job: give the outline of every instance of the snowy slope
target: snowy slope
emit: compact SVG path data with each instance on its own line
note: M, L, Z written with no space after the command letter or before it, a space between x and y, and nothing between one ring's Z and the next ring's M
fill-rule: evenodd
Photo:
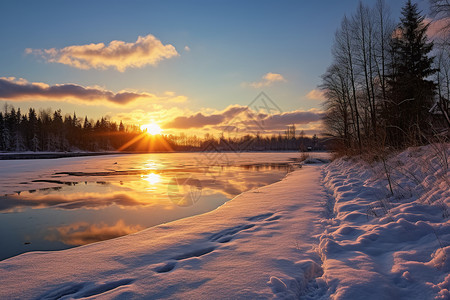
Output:
M450 154L449 144L439 150L431 146L408 150L387 160L385 165L380 161L369 164L357 159L339 159L327 165L306 165L290 174L280 182L242 194L212 212L161 225L124 237L62 251L28 253L0 262L0 299L61 299L84 298L109 299L272 299L450 299L450 223L448 214L450 203L449 170L443 162ZM394 195L391 195L386 175L389 175Z
M412 148L386 161L386 169L382 162L368 164L361 161L342 159L335 161L324 169L324 184L329 193L329 203L330 215L328 220L323 220L326 230L320 237L320 251L323 262L324 274L323 279L327 282L329 289L328 293L335 299L450 299L450 222L449 218L450 194L449 170L445 163L445 157L450 155L450 145L441 145L439 149L435 146ZM386 174L390 176L394 196L391 195Z

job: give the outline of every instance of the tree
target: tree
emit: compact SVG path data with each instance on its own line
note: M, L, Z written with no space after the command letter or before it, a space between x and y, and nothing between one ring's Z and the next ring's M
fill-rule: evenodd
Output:
M427 79L436 71L432 66L434 58L430 56L433 46L433 42L428 42L426 32L428 28L429 24L425 24L424 18L417 9L417 4L413 4L408 0L402 11L401 22L396 30L391 43L393 56L392 67L393 72L390 76L389 86L390 90L390 94L384 115L386 119L388 136L392 145L398 147L402 147L409 143L416 141L422 141L421 132L426 132L429 126L427 121L428 111L432 105L435 86L433 82Z
M393 32L395 27L393 22L390 18L389 11L384 0L377 0L377 2L373 13L376 17L375 24L376 22L375 42L375 46L374 57L376 68L377 75L379 79L379 83L381 90L381 94L382 104L385 104L386 96L387 83L386 82L386 75L388 66L389 50L388 46L390 41L392 32Z
M321 89L324 90L327 101L324 102L326 113L324 120L325 125L328 131L327 134L339 141L337 142L346 148L352 148L352 130L350 112L349 84L345 71L336 63L329 67L326 73L322 77L322 82Z
M449 106L450 98L450 0L430 0L430 8L431 16L434 18L432 22L436 23L438 28L438 32L435 32L434 40L437 50L435 64L437 70L436 77L438 97L436 104L448 129L450 126Z
M437 43L437 53L435 63L438 72L436 72L437 89L438 95L438 100L435 104L439 110L444 122L447 126L447 128L450 128L450 118L449 114L450 102L450 44L444 43Z
M355 64L361 72L362 79L361 81L364 88L363 96L364 102L363 108L370 114L369 120L365 120L369 125L365 125L366 134L370 134L370 130L375 139L377 135L375 94L374 81L374 64L373 57L375 45L374 44L375 36L373 15L368 7L364 6L360 0L356 14L353 17L354 43L357 61L356 59Z
M38 127L38 121L36 113L34 109L30 108L29 110L28 117L27 135L27 139L29 142L29 148L33 151L38 151L39 149Z
M342 21L340 30L338 30L335 36L335 44L333 50L334 55L338 65L345 69L347 78L349 79L350 86L349 93L351 101L349 103L353 124L354 125L357 139L356 139L359 151L360 153L362 150L362 145L360 123L360 116L359 107L357 99L357 86L354 61L355 57L355 50L353 42L354 40L352 24L348 18L344 16Z

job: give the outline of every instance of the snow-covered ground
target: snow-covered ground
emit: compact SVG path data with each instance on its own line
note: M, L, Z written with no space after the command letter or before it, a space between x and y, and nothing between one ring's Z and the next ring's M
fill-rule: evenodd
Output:
M0 299L70 299L74 298L117 299L162 299L265 299L269 298L302 299L448 299L450 287L450 224L448 213L450 202L449 172L443 163L444 158L432 146L409 150L383 163L368 164L357 160L339 159L328 165L308 164L290 174L282 181L244 193L211 212L161 225L124 237L62 251L28 253L0 262ZM386 174L390 176L394 194L390 195ZM442 152L450 156L450 150L447 144Z
M329 194L328 202L330 214L329 219L322 221L326 228L324 233L320 235L319 251L323 262L324 278L329 289L328 293L337 299L450 299L450 222L449 218L450 194L450 175L448 167L450 152L450 144L408 149L402 153L387 160L385 164L381 162L370 164L360 161L339 159L323 169L324 185ZM390 191L387 174L390 178L393 196Z

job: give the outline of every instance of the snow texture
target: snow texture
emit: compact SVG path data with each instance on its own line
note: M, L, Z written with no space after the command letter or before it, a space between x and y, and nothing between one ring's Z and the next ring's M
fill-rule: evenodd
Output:
M323 263L324 274L323 278L329 289L328 294L335 299L449 299L450 243L450 224L449 217L450 193L448 161L450 150L448 145L432 145L420 148L412 148L389 159L370 164L360 160L340 159L324 168L324 186L328 192L329 220L322 220L326 229L320 236L319 250ZM388 175L390 178L393 194L389 190Z
M282 181L244 193L211 212L161 225L133 234L115 239L61 251L27 253L0 262L0 299L63 299L84 298L107 299L377 299L450 299L450 292L450 226L448 208L450 204L449 171L444 162L450 153L448 145L441 148L431 146L410 149L385 161L368 163L355 159L341 158L327 165L316 161L288 174ZM394 194L391 195L386 174L390 179Z

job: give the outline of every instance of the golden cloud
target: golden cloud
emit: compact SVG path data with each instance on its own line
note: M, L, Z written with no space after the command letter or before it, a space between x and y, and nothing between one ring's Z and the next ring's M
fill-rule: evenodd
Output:
M323 112L315 109L307 110L296 110L288 112L281 112L269 114L267 113L256 112L245 106L234 105L228 107L222 111L218 111L208 114L201 112L176 117L165 123L163 127L169 129L181 129L204 128L211 127L219 131L227 131L233 128L242 132L251 133L261 131L285 130L286 126L294 124L303 125L320 121L323 117Z
M313 100L317 100L321 101L325 100L325 96L323 91L315 89L312 89L306 96L306 98Z
M249 86L255 88L259 88L267 86L271 86L273 84L277 82L283 82L287 80L281 75L281 74L269 72L264 75L261 80L257 82L243 83L244 86Z
M69 46L59 49L54 48L46 49L36 49L26 48L25 54L34 54L41 57L49 62L65 64L80 69L106 69L111 67L116 69L121 72L128 68L140 68L149 65L157 65L160 61L174 57L179 55L174 46L170 44L165 45L153 35L150 34L146 36L139 36L135 43L130 43L117 40L111 41L107 46L103 43Z

